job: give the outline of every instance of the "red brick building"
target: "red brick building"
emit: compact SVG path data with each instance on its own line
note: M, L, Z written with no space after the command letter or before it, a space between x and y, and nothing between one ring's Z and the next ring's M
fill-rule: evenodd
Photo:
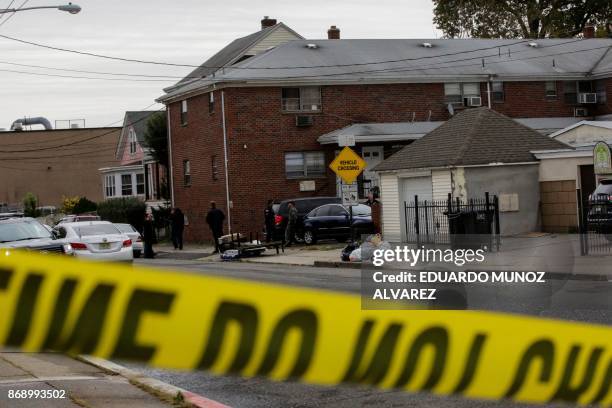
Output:
M596 119L612 113L612 39L525 40L299 40L283 43L225 68L215 67L215 73L169 88L160 100L168 107L173 203L189 216L188 240L203 240L211 238L204 220L211 199L225 211L233 232L261 232L263 225L263 210L268 199L279 200L304 196L337 194L337 177L327 168L338 148L338 134L353 134L357 142L355 149L372 165L438 126L456 111L474 106L488 106L546 134L586 118ZM378 184L374 174L365 173L360 180L363 191ZM339 33L330 29L331 38Z

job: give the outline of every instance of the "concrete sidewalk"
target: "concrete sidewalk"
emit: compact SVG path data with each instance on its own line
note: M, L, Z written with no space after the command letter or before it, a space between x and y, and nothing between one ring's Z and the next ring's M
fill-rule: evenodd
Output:
M184 246L182 250L176 249L173 247L172 243L165 242L153 246L156 254L156 258L190 260L197 259L209 256L214 252L214 247L208 245L188 244Z
M147 408L186 407L229 408L224 405L163 382L146 377L140 373L125 368L108 361L91 357L81 357L75 359L60 353L47 352L39 353L27 353L3 349L0 353L0 407L53 408L77 407L96 408Z

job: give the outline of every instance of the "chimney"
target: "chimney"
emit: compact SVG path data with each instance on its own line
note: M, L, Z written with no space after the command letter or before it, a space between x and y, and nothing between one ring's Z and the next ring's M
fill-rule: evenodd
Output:
M590 25L585 25L584 29L583 30L583 38L588 39L596 38L595 37L595 28L594 26L589 24Z
M275 19L270 19L269 16L264 16L264 17L261 21L261 28L262 30L266 28L271 27L277 24L277 20Z
M340 39L340 29L338 28L334 25L333 25L328 29L327 33L328 35L328 39Z

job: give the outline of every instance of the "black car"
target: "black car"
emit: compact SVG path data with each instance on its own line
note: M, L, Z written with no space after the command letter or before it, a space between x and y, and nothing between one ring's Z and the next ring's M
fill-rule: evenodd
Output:
M283 240L289 212L288 203L292 201L294 202L298 211L298 219L296 225L295 239L298 243L303 241L303 225L304 217L312 210L322 205L333 203L341 203L341 197L309 197L303 198L288 199L281 202L275 216L275 240Z
M72 254L72 249L69 244L55 238L51 232L36 220L32 218L25 217L23 218L10 218L0 220L0 248L21 248L38 251L51 253Z
M311 211L304 219L304 242L307 244L314 244L318 239L331 238L344 241L351 237L351 232L354 238L364 234L369 234L374 232L374 227L371 215L371 209L369 206L362 204L352 206L352 225L349 208L340 204L328 204L319 207Z
M590 227L601 233L606 234L608 239L612 241L612 179L601 179L595 191L589 196L589 211L587 215L587 221Z

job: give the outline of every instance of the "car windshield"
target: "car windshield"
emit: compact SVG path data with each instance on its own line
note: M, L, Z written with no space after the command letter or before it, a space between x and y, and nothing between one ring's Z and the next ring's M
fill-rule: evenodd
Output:
M120 232L125 233L132 233L137 231L129 224L114 224Z
M612 195L612 180L605 180L604 182L600 183L596 189L593 194L596 195L601 194L608 195Z
M4 223L0 224L0 243L4 242L21 241L31 239L52 238L51 234L43 225L36 221L22 221L24 222L10 223Z
M81 236L106 235L113 234L118 234L121 232L114 225L110 224L96 224L92 225L88 225L78 226L73 227L75 233Z

